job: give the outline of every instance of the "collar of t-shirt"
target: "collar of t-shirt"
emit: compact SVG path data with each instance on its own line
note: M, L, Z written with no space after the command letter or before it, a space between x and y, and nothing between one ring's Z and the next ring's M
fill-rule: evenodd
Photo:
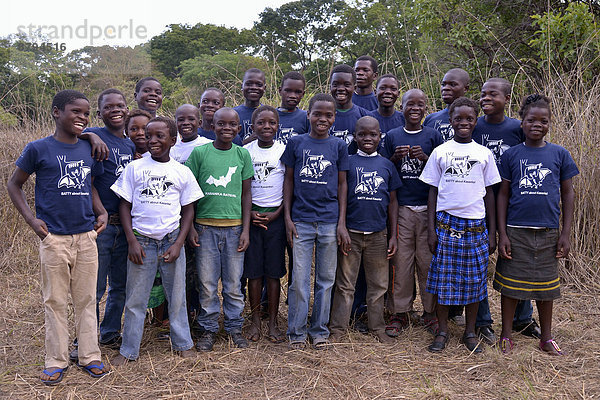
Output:
M410 131L405 128L404 127L404 131L408 134L416 134L422 131L422 128L418 130L412 131Z
M357 151L358 156L359 155L365 157L376 157L378 155L377 151L373 152L374 153L369 154L359 149Z

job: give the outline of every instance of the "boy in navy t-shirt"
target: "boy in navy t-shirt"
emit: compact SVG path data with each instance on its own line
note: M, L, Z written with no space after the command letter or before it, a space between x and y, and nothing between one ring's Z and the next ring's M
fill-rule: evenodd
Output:
M371 115L378 120L381 134L380 150L384 147L386 133L393 129L404 126L405 122L404 115L395 109L395 104L399 96L399 82L396 76L392 74L385 74L378 79L376 85L376 94L378 102L378 108L370 113Z
M239 135L245 145L247 143L257 138L252 134L251 123L251 118L253 113L260 105L260 100L264 94L265 88L265 76L264 72L256 68L250 68L245 72L242 83L242 92L245 100L243 104L233 108L238 113L241 127L242 128Z
M394 279L388 299L388 306L393 314L390 323L386 328L386 333L393 338L409 326L409 314L413 309L413 303L415 296L415 271L423 308L423 323L433 334L437 329L437 320L435 316L435 300L433 295L426 291L427 277L432 256L427 243L428 228L427 215L427 206L429 186L418 179L433 149L443 142L440 134L432 128L422 126L421 122L426 108L426 96L420 89L410 89L402 96L402 109L406 122L405 126L391 130L386 137L384 152L395 165L402 181L403 185L398 191L398 251L392 261Z
M356 87L351 100L357 105L369 111L373 111L377 109L378 105L378 100L375 94L374 95L372 84L377 77L378 63L374 58L367 55L359 56L354 64L354 68L356 75Z
M293 250L294 276L288 292L289 309L287 333L292 349L303 349L306 345L307 333L311 337L315 348L322 349L328 345L329 331L327 327L329 320L331 300L331 293L335 278L337 245L339 241L348 244L349 240L345 225L346 208L348 156L345 142L328 134L335 119L335 101L330 95L318 94L311 99L308 110L311 129L310 134L295 136L289 140L281 159L286 166L284 182L284 214L288 241ZM307 332L307 321L311 288L311 270L313 249L316 245L314 297L310 327Z
M361 262L364 266L367 284L367 309L369 330L383 343L394 343L385 333L384 308L384 296L388 286L389 272L388 261L397 251L397 209L396 190L401 184L394 165L388 160L376 154L380 137L379 124L375 118L366 115L358 121L356 127L357 154L349 157L348 198L346 225L349 232L350 242L340 247L338 254L338 266L336 274L336 282L330 321L331 341L336 341L336 336L344 334L348 327L356 282ZM388 240L388 225L390 229Z
M91 146L78 138L88 123L90 107L88 100L82 93L72 90L65 90L56 94L52 103L52 114L57 128L53 135L28 144L17 161L15 170L7 183L7 189L12 201L19 212L41 240L39 249L41 265L41 287L44 306L46 335L45 346L46 351L45 368L39 377L46 386L60 383L68 366L68 346L69 340L67 314L69 292L74 305L76 332L79 339L78 365L92 376L98 378L109 372L103 364L97 338L96 289L98 266L97 235L106 228L107 214L92 183L92 177L103 174L103 166L91 157ZM35 192L36 213L34 215L28 204L22 188L32 173L36 173Z
M447 106L445 109L428 115L425 119L423 125L435 129L441 133L444 142L451 140L455 134L450 124L449 119L448 107L458 98L463 96L469 87L470 79L469 74L464 70L460 68L455 68L449 70L444 76L441 85L441 96L442 100Z
M127 256L128 252L127 241L122 228L119 217L119 206L120 200L110 188L121 174L127 164L134 159L135 145L124 133L126 119L128 111L124 95L118 89L108 89L99 94L97 115L102 118L105 126L101 127L88 128L84 133L89 132L95 133L109 148L108 158L103 162L104 172L94 180L94 185L109 217L106 229L97 239L98 255L98 279L96 296L97 312L100 301L106 290L108 281L108 292L103 319L99 326L101 344L108 345L118 344L120 340L121 321L125 300L125 293L127 278Z
M304 77L300 72L292 71L287 73L283 76L281 85L279 91L281 98L281 106L277 109L279 116L279 129L275 138L276 141L286 144L290 137L302 134L308 133L309 129L309 125L306 111L300 109L298 106L304 95L306 82Z
M352 144L356 121L367 114L368 116L368 111L352 103L352 97L356 84L356 74L353 68L345 64L341 64L334 67L331 72L330 79L330 88L331 94L335 101L336 110L335 121L330 134L343 140L348 145ZM356 143L349 151L352 153L356 153Z
M506 103L510 100L511 86L507 80L500 78L490 78L482 85L479 103L485 115L479 117L473 133L473 140L491 150L499 169L502 154L510 148L525 141L520 121L506 116L505 109ZM515 317L514 325L516 329L529 336L539 337L540 329L536 322L532 318L533 309L530 301L519 301ZM492 327L493 321L490 311L487 297L480 302L477 317L476 326L479 336L491 346L495 343L496 337ZM493 186L494 194L498 194L500 183Z

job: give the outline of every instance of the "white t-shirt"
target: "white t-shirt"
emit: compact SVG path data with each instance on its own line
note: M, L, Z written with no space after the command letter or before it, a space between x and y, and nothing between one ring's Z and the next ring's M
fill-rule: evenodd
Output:
M129 163L111 188L117 195L132 204L131 212L133 229L140 234L160 241L164 236L173 231L179 226L181 207L191 203L204 196L193 174L189 168L171 159L167 162L157 162L149 156Z
M170 157L183 165L187 160L194 148L211 142L213 141L202 136L198 136L197 138L189 142L183 142L180 138L176 143L170 150Z
M285 166L280 160L286 146L282 143L278 141L274 142L273 146L266 148L259 147L257 140L244 146L250 154L254 169L254 176L251 182L252 202L256 205L262 207L279 207L283 199L283 185L285 173Z
M454 216L470 219L481 219L485 217L484 197L486 192L486 187L498 183L501 179L492 152L487 148L472 141L468 143L459 143L454 140L450 140L434 149L419 179L428 184L438 188L437 211L445 211Z

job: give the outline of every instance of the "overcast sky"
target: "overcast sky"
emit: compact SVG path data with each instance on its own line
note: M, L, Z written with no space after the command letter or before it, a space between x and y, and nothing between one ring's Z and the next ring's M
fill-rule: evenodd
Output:
M250 28L258 18L259 13L267 7L276 8L291 0L175 0L171 1L147 0L143 2L122 0L78 1L71 0L53 1L3 0L3 10L0 14L0 36L4 37L19 32L29 34L38 30L49 37L48 41L53 45L65 43L66 50L70 51L88 45L127 45L132 46L146 41L164 31L169 24L176 23L193 25L199 23L221 25L229 27Z

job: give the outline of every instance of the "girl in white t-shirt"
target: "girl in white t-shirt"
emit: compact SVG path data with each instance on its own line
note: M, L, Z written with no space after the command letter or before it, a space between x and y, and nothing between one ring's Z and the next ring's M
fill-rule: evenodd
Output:
M475 101L463 97L454 101L449 109L450 122L454 131L454 138L434 149L421 175L420 179L431 186L428 203L428 243L433 255L427 282L427 291L437 296L437 313L440 330L427 350L438 353L444 349L448 339L448 311L450 305L465 305L466 326L461 340L471 352L481 353L475 329L475 325L478 303L487 296L487 273L488 257L496 248L496 228L492 185L501 181L493 155L489 149L474 142L471 136L476 124L479 107Z

